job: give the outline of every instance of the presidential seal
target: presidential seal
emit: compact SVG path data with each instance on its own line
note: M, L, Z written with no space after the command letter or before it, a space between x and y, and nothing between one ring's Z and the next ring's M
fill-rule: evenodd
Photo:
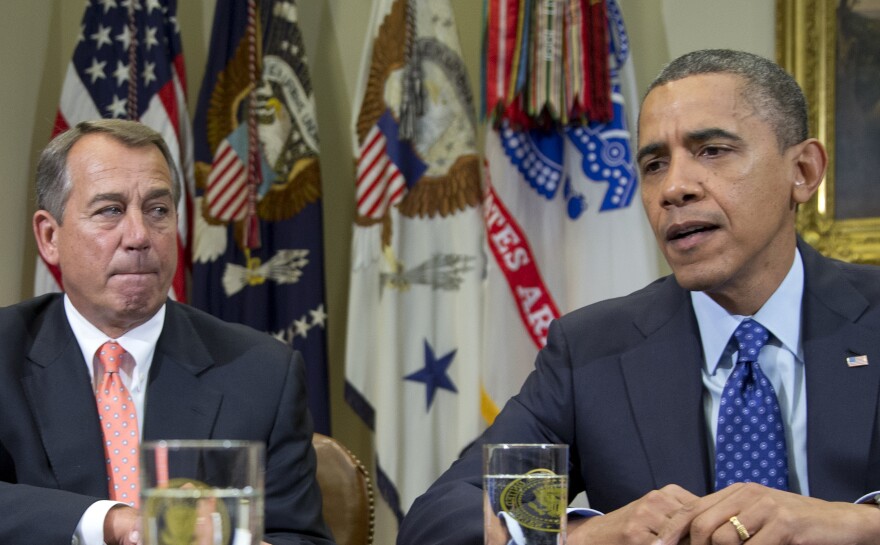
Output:
M221 497L217 497L209 485L193 479L178 478L169 480L166 488L148 490L145 495L144 510L147 522L144 530L147 542L162 545L190 545L204 543L229 543L232 535L232 523L227 505Z
M502 510L510 515L523 527L544 532L557 533L561 531L560 521L567 504L567 484L564 476L560 476L547 469L539 468L530 471L525 475L513 481L502 490L500 500Z

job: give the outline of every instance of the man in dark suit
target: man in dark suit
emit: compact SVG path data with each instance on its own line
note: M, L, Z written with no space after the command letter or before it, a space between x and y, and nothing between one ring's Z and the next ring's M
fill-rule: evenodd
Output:
M690 53L670 63L650 87L640 110L638 163L641 172L643 204L661 250L674 273L633 294L582 308L554 322L530 378L479 440L412 506L401 527L398 544L482 543L481 445L489 442L570 444L570 495L585 491L593 511L583 518L569 517L568 544L737 544L752 539L754 545L880 543L880 512L872 494L880 485L880 269L843 263L822 257L795 234L795 210L815 193L824 175L827 159L821 143L808 137L806 101L796 82L771 61L746 53L714 49ZM753 390L761 386L762 414L779 414L784 429L770 440L751 442L758 430L730 433L728 413L744 385ZM733 333L746 323L763 325L770 334L748 357L749 345L730 342ZM732 435L753 449L755 464L729 444ZM737 368L755 374L736 380Z
M177 263L177 204L181 186L168 150L158 133L138 123L114 120L84 122L53 140L42 154L38 168L38 209L32 223L42 257L62 271L65 293L44 296L0 310L0 454L0 544L133 544L139 541L138 510L111 500L95 393L103 368L95 349L110 339L126 350L118 373L132 397L143 439L232 439L261 441L266 444L265 503L265 541L281 544L333 543L322 519L320 493L315 477L315 455L311 446L312 426L307 410L302 356L271 337L239 325L228 324L199 311L166 299Z

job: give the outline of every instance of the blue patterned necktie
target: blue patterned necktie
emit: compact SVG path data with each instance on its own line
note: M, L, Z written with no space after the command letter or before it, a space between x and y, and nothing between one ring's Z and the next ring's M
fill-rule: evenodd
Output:
M784 426L776 393L757 361L759 352L769 339L769 332L759 323L751 319L745 319L736 329L732 338L738 349L737 363L726 384L722 393L717 429L715 490L719 490L736 482L753 482L782 490L788 490L788 466Z

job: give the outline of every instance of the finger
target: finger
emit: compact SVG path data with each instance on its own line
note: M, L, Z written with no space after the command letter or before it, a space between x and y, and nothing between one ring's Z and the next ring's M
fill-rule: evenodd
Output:
M670 496L681 505L682 505L701 499L696 495L678 485L670 484L660 489L660 491Z
M656 545L673 545L678 543L682 537L688 534L688 530L691 522L698 512L698 507L699 501L692 501L683 505L671 515L663 526L657 533L657 538Z
M731 495L735 494L739 486L735 484L720 491L701 498L694 495L683 489L681 493L676 493L676 497L681 499L683 505L669 517L667 523L658 532L657 544L668 545L678 543L690 533L690 526L694 519L721 502L727 500Z
M744 542L750 539L753 534L755 526L752 526L752 532L749 531L747 526L742 521L739 516L736 515L729 517L728 521L736 533L736 537L738 537L740 541ZM718 529L725 530L729 535L729 530L726 526Z
M752 483L741 483L729 492L725 490L710 496L713 502L705 507L703 511L695 516L690 525L689 531L693 545L701 545L718 542L719 536L723 536L722 543L736 543L750 538L767 523L768 518L775 516L775 507L780 495L785 493Z
M695 495L676 485L667 485L666 487L650 492L643 497L634 508L629 517L631 523L639 524L646 530L655 536L669 523L669 519L682 509L685 504L690 503L698 499Z

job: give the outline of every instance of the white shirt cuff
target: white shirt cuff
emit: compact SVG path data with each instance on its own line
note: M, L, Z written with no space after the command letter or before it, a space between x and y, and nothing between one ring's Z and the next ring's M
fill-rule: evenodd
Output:
M593 509L583 507L579 507L575 508L570 507L566 509L569 517L575 516L573 517L587 518L595 516L600 516L605 514L600 511Z
M104 521L107 514L111 508L117 505L124 505L122 503L110 500L99 500L91 505L84 513L79 522L72 540L72 545L104 545L103 535Z

